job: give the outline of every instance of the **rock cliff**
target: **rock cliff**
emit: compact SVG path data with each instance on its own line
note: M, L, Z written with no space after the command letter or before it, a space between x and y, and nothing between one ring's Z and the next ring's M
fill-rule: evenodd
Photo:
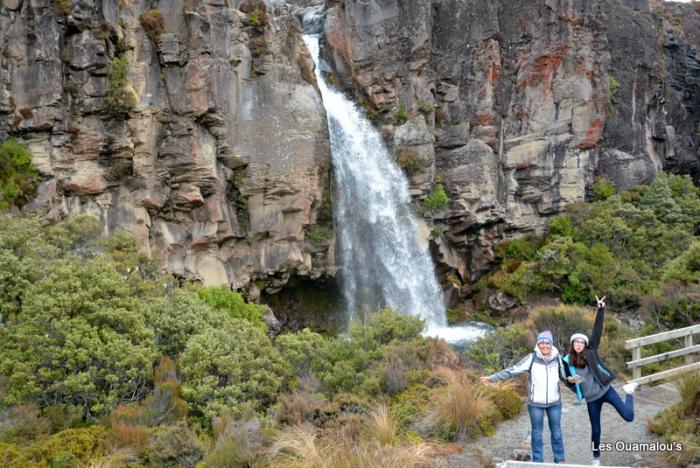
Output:
M585 198L596 175L603 175L622 188L651 181L660 169L691 174L700 181L699 73L700 15L694 5L653 3L641 0L526 0L446 0L427 2L416 0L328 0L325 33L328 52L339 82L362 103L383 131L409 176L418 207L440 181L451 199L446 209L424 213L432 227L433 248L443 273L444 287L455 296L492 265L496 241L544 229L548 218L560 212L565 205Z
M326 121L313 76L313 63L301 39L300 26L287 5L253 0L232 3L224 0L151 2L135 0L74 1L19 0L3 2L0 18L2 61L0 92L0 137L16 136L30 148L44 180L34 201L25 208L54 219L78 212L94 214L103 221L106 233L121 227L137 237L143 250L160 254L167 269L184 277L202 279L206 285L230 282L236 289L250 284L251 280L266 278L271 289L284 284L291 274L314 277L333 272L334 262L330 239L307 240L305 227L330 221L329 177L330 161Z
M2 0L0 15L0 140L15 136L31 149L44 181L27 209L54 220L76 212L98 215L108 233L121 227L136 236L143 250L161 256L165 268L185 278L246 289L251 297L276 291L294 277L315 279L335 275L330 158L326 121L299 21L310 8L323 12L324 54L333 70L332 78L362 105L385 136L409 178L416 208L425 217L445 288L455 300L494 262L494 245L500 240L544 229L547 219L571 202L584 199L596 175L603 175L621 187L650 181L660 169L700 176L700 14L689 4L666 4L637 0L342 0L284 2L268 0ZM447 207L430 210L421 202L442 183L450 199Z

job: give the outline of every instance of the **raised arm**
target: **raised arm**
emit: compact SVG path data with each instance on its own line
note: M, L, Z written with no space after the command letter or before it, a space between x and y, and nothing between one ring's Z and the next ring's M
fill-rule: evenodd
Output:
M597 349L600 343L602 337L604 320L605 312L605 301L604 303L605 296L599 300L596 295L597 305L598 307L593 328L589 342L589 344L592 348Z

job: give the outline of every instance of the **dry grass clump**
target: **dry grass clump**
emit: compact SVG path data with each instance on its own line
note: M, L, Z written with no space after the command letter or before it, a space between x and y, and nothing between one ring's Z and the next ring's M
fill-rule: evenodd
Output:
M485 388L473 385L465 372L446 368L442 368L437 371L438 376L445 382L445 386L436 390L431 399L430 410L427 414L423 424L426 430L438 433L448 432L460 437L466 435L481 422L492 416L495 412L493 405L485 393Z
M403 439L400 435L398 426L386 405L380 404L359 417L362 429L345 431L334 428L325 431L307 424L299 424L289 427L280 433L269 454L271 464L278 467L331 468L350 467L377 468L381 467L394 468L428 467L434 464L433 458L435 454L432 446L421 442L414 442Z
M399 427L396 421L385 404L380 404L368 412L365 418L364 424L366 439L375 441L382 446L390 446L399 443Z
M280 397L277 407L276 418L279 423L286 424L300 424L305 422L312 423L320 418L327 407L328 403L316 394L303 391L296 391L290 394L285 394Z
M157 9L151 9L140 15L139 19L141 24L150 40L156 45L158 44L160 37L164 30L164 21L162 13Z

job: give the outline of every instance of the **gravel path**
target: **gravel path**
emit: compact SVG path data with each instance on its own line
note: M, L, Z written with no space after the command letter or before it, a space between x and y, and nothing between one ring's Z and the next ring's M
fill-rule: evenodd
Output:
M635 394L635 420L630 423L624 421L610 405L604 404L601 417L602 429L601 443L638 442L660 442L657 437L647 432L647 421L651 419L661 410L680 400L675 384L664 384L656 387L640 387ZM512 420L502 423L494 436L481 438L466 444L464 453L448 457L441 466L445 468L462 467L478 467L525 455L529 458L530 452L530 420L525 408L521 414ZM590 447L590 424L585 403L577 406L575 394L562 387L563 401L562 427L568 463L577 464L591 464L592 454ZM661 468L670 465L659 453L650 451L618 451L614 450L601 454L602 465ZM551 447L549 431L545 420L545 461L552 461ZM624 400L621 385L614 385Z

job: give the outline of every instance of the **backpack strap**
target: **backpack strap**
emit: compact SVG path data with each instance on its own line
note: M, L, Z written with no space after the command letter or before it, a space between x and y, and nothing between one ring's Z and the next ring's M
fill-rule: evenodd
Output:
M532 353L532 357L528 370L528 372L531 376L531 370L535 361L536 356L536 352L534 350Z

